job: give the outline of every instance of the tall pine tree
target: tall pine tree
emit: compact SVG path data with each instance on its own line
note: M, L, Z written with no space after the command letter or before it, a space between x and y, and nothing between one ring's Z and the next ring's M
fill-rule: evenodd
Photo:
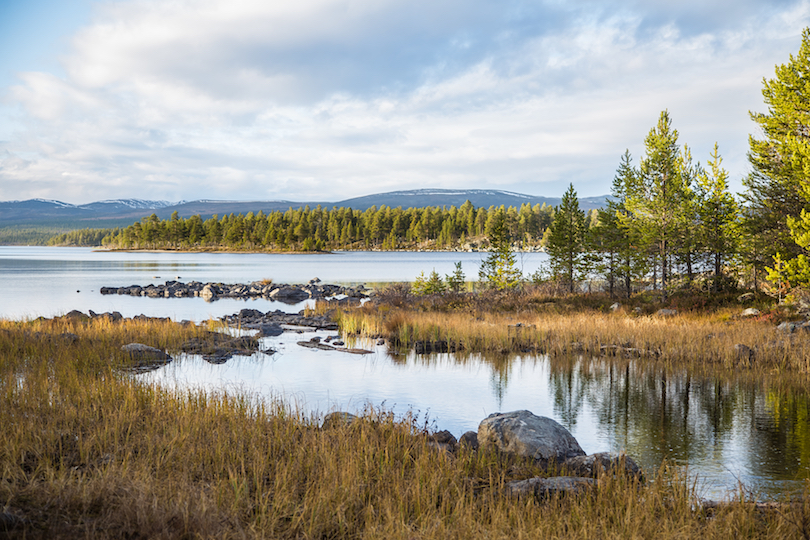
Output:
M661 277L662 303L667 300L670 276L671 258L683 228L686 202L688 201L688 186L684 180L682 172L677 130L673 129L669 113L665 110L660 115L658 123L649 133L645 139L646 154L641 160L637 177L626 202L626 208L634 219L628 221L639 238L654 249L661 269Z
M585 214L579 207L577 195L571 183L563 196L561 203L556 209L554 219L548 235L546 249L550 258L549 262L553 276L567 287L572 294L576 284L587 274L586 241Z

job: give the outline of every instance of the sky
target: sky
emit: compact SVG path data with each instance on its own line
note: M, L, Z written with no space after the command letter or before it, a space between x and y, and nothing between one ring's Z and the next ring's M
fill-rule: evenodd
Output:
M644 153L643 140L665 108L694 159L705 163L716 141L735 192L743 191L741 180L750 170L746 155L749 135L761 136L748 111L767 112L761 96L762 82L799 50L802 29L810 24L810 0L533 0L117 0L0 0L0 200L51 199L77 204L107 199L335 201L368 194L407 189L495 189L559 198L571 182L580 197L607 195L622 154L628 149L637 163Z

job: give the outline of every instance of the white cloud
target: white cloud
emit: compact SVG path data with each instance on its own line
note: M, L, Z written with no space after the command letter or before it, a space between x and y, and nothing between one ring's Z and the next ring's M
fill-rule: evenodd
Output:
M716 139L734 179L745 174L749 109L761 110L760 81L799 47L799 34L809 18L808 2L738 3L734 16L723 20L714 9L692 6L703 18L667 3L504 2L319 0L282 2L200 0L119 2L103 6L94 23L77 34L64 60L66 77L26 72L8 94L7 103L26 111L8 142L0 142L0 199L44 197L80 202L107 198L336 200L379 191L417 187L495 187L558 197L571 180L582 195L606 194L621 152L628 147L638 158L644 136L667 107L682 138L703 161Z

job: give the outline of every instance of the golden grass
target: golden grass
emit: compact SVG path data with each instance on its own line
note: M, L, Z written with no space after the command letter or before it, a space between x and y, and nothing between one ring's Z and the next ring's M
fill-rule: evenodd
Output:
M7 535L30 538L494 538L800 538L810 510L807 504L781 507L765 514L738 500L709 514L698 506L689 480L666 468L641 487L635 478L602 476L597 489L584 496L541 501L509 498L504 493L505 482L540 474L532 464L464 450L453 457L430 447L420 429L407 419L396 421L383 411L368 411L357 424L322 430L314 420L279 402L266 403L247 396L199 392L175 392L140 384L116 369L126 363L119 346L132 340L172 350L200 330L169 323L126 322L117 324L100 322L0 323L0 510L26 519ZM67 339L62 332L76 333L78 340Z
M700 367L740 369L744 368L758 371L810 373L810 334L799 333L790 335L777 331L775 323L732 318L732 310L662 317L621 312L536 310L517 312L424 311L420 308L398 307L383 305L344 310L336 315L344 332L385 337L393 343L408 347L419 341L445 341L455 344L467 352L533 352L552 355L569 354L636 356L649 358L658 362L687 364ZM753 360L736 348L738 344L748 346L753 352Z

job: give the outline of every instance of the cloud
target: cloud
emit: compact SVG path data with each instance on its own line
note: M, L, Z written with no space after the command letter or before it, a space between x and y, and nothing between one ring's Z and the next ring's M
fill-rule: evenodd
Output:
M92 24L77 33L63 61L66 78L44 73L23 73L5 101L25 111L19 128L0 147L0 199L42 196L76 202L129 196L175 200L191 198L333 200L380 191L421 187L494 187L557 197L571 181L583 196L605 194L625 147L639 157L644 136L665 107L698 160L705 160L716 139L734 179L746 172L748 110L761 109L760 80L798 49L801 30L809 18L808 2L735 2L725 18L717 3L545 1L310 0L292 3L228 0L160 2L143 0L102 4Z

